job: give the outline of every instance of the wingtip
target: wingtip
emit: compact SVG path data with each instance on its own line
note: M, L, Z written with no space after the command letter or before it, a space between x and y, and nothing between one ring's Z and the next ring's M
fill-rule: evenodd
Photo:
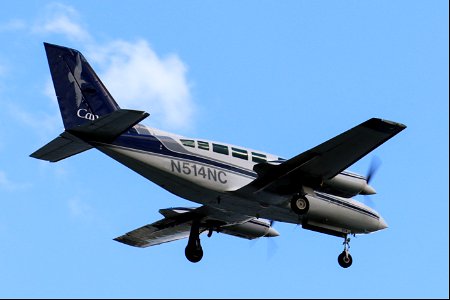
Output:
M378 118L372 118L368 120L361 124L362 125L366 127L377 131L389 133L393 133L395 134L405 129L406 127L407 126L401 123L389 120Z
M407 126L401 123L397 122L384 119L380 119L381 121L396 127L404 129L408 127Z

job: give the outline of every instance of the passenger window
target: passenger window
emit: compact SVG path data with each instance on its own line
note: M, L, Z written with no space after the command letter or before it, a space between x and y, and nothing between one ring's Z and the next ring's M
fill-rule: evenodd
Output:
M252 152L252 161L255 162L259 163L266 162L267 160L267 159L266 155L254 152Z
M183 145L185 146L194 148L195 147L195 143L194 140L180 139L182 140L180 140Z
M223 145L215 144L213 142L212 146L213 144L213 151L217 153L228 155L229 153L228 147Z
M197 142L198 148L201 149L205 150L209 150L209 144L208 142L198 141Z
M246 160L248 159L248 152L245 150L232 147L232 156L235 157L240 158Z

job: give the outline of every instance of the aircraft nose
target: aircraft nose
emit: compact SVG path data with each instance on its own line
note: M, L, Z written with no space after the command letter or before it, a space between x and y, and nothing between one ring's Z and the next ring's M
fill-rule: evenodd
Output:
M385 220L380 216L379 221L378 230L382 230L388 228L388 226Z
M265 233L264 237L274 237L279 236L279 232L275 229L272 227L270 227L266 234Z

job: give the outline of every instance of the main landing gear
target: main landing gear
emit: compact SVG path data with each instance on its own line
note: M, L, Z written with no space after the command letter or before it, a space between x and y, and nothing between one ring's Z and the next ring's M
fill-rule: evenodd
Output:
M293 196L290 202L291 208L294 212L300 215L303 215L307 213L309 209L309 202L305 195L303 194L297 194Z
M338 261L339 265L343 268L347 268L351 266L352 264L352 257L349 252L348 249L350 248L349 241L350 243L350 238L346 237L348 236L346 234L344 238L345 239L343 245L344 243L344 250L338 257Z
M203 255L203 251L200 242L200 237L199 239L200 231L200 222L195 220L194 220L191 227L188 243L185 249L185 255L188 260L194 263L198 262L202 259Z

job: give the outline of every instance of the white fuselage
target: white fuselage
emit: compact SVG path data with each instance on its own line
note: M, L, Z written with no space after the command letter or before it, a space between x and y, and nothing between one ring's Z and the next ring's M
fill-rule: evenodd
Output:
M254 165L264 161L275 164L280 164L284 160L275 155L238 146L205 140L187 138L140 125L136 125L135 129L140 136L135 145L130 145L130 141L120 139L112 144L101 144L95 145L98 149L113 158L169 191L183 198L199 203L228 211L252 218L259 217L296 224L300 224L305 220L290 210L289 204L290 197L284 195L270 194L263 192L244 195L234 192L250 183L257 178L257 174L253 170ZM307 197L310 203L310 208L308 214L308 223L346 233L366 233L382 229L387 227L383 220L377 212L359 202L352 199L308 190ZM150 140L145 147L141 145L146 138Z

